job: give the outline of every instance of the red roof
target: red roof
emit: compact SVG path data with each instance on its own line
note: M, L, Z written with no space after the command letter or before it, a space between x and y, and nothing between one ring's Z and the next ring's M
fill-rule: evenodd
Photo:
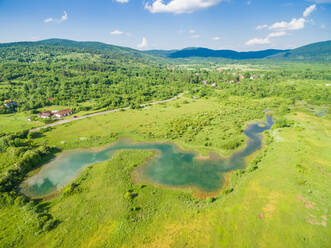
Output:
M71 109L65 109L60 111L59 111L55 114L62 115L68 114L73 112L72 111Z

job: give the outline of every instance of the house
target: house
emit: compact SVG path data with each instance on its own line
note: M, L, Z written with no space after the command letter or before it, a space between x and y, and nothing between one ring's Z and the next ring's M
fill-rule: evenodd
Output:
M234 80L230 80L229 83L233 84L234 82Z
M46 119L47 118L51 118L53 114L51 111L47 110L47 111L42 112L38 114L38 117L41 118Z
M203 80L203 84L206 85L208 84L208 81L207 80Z
M241 73L239 76L240 80L244 79L245 78Z
M16 107L17 106L17 102L15 101L9 100L5 100L4 103L5 107L9 108Z
M250 76L250 80L254 80L254 76Z
M220 74L222 72L222 68L218 68L217 70Z
M56 118L62 118L66 116L68 116L72 114L72 110L70 109L63 109L65 110L61 110L56 113L55 114Z
M212 85L213 87L217 87L217 85L215 81Z

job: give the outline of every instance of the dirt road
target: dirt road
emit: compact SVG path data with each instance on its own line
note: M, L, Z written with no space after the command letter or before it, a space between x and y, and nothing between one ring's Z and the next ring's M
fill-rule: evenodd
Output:
M39 130L44 128L51 127L79 120L100 115L106 114L123 110L129 109L129 107L123 107L125 108L121 108L110 110L104 111L90 114L75 118L63 120L40 127L29 130L32 132L35 131L39 131ZM170 99L169 99L152 102L151 103L141 104L140 106L144 107L149 105L153 105L163 103L169 102L177 99L181 97L182 97L183 93L180 94Z

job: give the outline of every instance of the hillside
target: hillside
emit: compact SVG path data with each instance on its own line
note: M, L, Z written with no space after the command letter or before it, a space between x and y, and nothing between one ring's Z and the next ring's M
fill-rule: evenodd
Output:
M240 52L232 50L214 50L206 48L187 48L180 50L154 50L144 51L136 50L131 48L112 45L99 42L83 41L76 41L61 39L49 39L35 42L17 42L0 44L0 62L16 61L23 62L32 62L57 57L57 55L88 54L97 54L104 58L118 59L122 61L134 60L133 62L140 62L144 63L165 61L163 59L191 58L195 57L202 58L218 58L234 60L263 59L298 61L331 61L331 41L318 42L290 50L266 49L268 50Z
M187 48L185 49L173 52L168 55L169 58L178 58L199 57L214 57L230 59L242 60L245 59L260 59L272 55L286 51L287 50L280 50L272 49L259 51L239 52L231 50L215 50L204 48Z
M330 40L328 41L320 42L311 44L304 46L291 50L271 56L270 59L288 60L303 61L326 61L330 62L331 60L331 42Z
M154 57L153 56L134 49L107 44L99 42L81 41L76 41L61 39L49 39L35 42L16 42L0 44L0 61L9 61L30 62L48 59L52 59L53 60L58 56L77 54L81 54L98 55L104 58L118 59L123 60L134 59L140 62L146 62Z
M187 48L180 50L155 50L147 51L146 53L162 57L175 58L190 58L194 57L213 58L220 58L237 60L256 59L261 59L265 58L277 60L308 61L331 61L331 41L325 41L311 44L294 49L282 50L272 49L257 51L240 52L231 50L214 50L206 48Z

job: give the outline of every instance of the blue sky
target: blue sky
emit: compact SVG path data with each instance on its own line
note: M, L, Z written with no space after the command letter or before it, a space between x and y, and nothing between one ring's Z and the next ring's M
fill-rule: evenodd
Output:
M232 49L241 51L258 50L269 48L292 48L311 43L331 39L331 0L209 0L89 0L0 0L0 42L25 41L40 40L50 38L63 38L77 40L97 41L140 49L177 49L196 46L217 49Z

